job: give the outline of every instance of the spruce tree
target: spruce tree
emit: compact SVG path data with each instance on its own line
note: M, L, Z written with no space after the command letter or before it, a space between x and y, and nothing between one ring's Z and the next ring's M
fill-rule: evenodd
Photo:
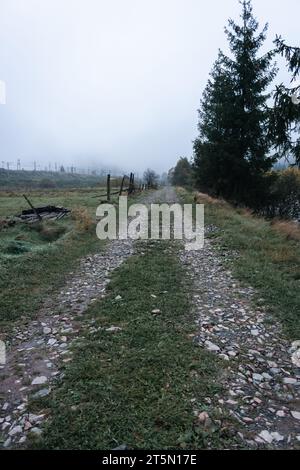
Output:
M222 66L222 61L220 57L215 63L211 73L210 78L204 92L199 111L199 122L198 126L200 135L194 142L194 166L196 178L199 187L203 190L218 196L231 197L232 194L230 189L235 178L234 171L238 162L234 162L235 158L235 154L232 144L234 144L233 133L236 132L235 123L235 115L232 111L232 107L235 99L232 79L226 70Z
M262 196L263 176L272 166L274 159L268 155L272 144L268 130L269 112L267 105L267 101L269 97L268 88L276 74L276 70L272 62L275 51L271 51L260 57L258 53L266 38L267 25L258 33L259 24L254 17L250 0L242 0L242 25L240 25L229 19L229 26L225 30L227 35L232 56L228 57L221 52L212 74L212 79L205 90L199 114L199 125L200 135L194 146L196 171L199 176L200 180L212 181L214 191L220 195L255 207Z
M300 140L299 136L300 128L300 104L293 98L300 94L300 87L295 80L300 76L300 48L288 46L281 37L277 37L275 41L276 48L276 52L283 56L287 60L289 72L292 74L291 82L291 86L287 87L282 84L276 87L274 108L272 109L270 127L270 134L278 151L278 158L285 157L289 163L293 163L300 167Z

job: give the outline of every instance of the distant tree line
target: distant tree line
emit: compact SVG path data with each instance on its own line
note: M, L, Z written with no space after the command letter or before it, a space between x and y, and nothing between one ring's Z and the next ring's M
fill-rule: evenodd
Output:
M219 51L218 57L213 67L200 103L198 128L200 133L194 142L194 154L191 163L185 158L181 158L174 169L170 170L169 176L172 183L184 186L193 184L201 190L262 212L273 212L266 209L271 207L275 198L278 204L280 181L284 181L285 195L287 178L299 182L298 174L296 169L289 173L286 178L280 178L280 173L274 170L274 165L284 157L293 167L300 168L300 100L296 97L300 89L293 82L300 74L300 48L287 46L281 37L276 38L273 49L260 56L259 52L266 39L267 25L260 31L258 23L253 14L251 0L241 0L242 10L240 23L230 20L225 32L227 36L231 53L230 57ZM269 92L278 71L274 63L277 54L285 57L292 76L291 88L279 84L274 92Z
M143 179L144 183L148 188L155 189L157 188L159 180L159 175L153 170L149 168L144 172Z

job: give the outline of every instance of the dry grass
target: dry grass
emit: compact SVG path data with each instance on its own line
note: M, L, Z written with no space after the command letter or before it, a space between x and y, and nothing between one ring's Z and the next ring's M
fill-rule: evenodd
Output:
M292 221L286 221L278 219L274 219L271 223L271 227L278 233L284 236L288 240L300 241L300 224L296 222ZM194 202L201 204L209 204L223 208L234 209L231 205L225 201L221 199L214 198L205 193L197 192L194 196ZM244 217L250 218L254 221L258 221L263 218L254 215L250 209L246 208L239 208L235 210Z
M297 258L293 249L293 248L288 245L287 246L279 247L278 246L277 250L266 250L266 252L270 258L274 263L295 263L297 262Z
M196 192L194 196L194 202L200 204L206 204L204 203L221 206L223 207L228 206L230 205L225 201L222 199L215 198L210 196L207 194L199 192Z
M87 232L91 230L94 226L94 222L89 212L86 208L78 206L73 209L71 213L72 218L75 222L75 226L78 231L81 232Z
M284 221L276 219L276 220L272 221L271 224L274 230L282 235L286 237L287 240L291 240L300 241L300 227L299 223L291 221Z

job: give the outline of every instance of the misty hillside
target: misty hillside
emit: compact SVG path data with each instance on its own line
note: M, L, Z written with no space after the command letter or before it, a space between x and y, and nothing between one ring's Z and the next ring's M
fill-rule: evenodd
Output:
M57 172L33 171L12 171L0 169L0 190L32 189L42 189L65 188L69 188L92 187L101 184L101 177L93 175L82 175L69 173Z

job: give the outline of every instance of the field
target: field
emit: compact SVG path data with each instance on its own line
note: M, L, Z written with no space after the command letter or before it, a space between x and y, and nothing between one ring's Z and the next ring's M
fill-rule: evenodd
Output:
M62 188L73 188L92 187L104 183L106 178L92 175L83 175L60 172L32 171L16 171L0 169L0 190L17 190L23 189L28 190L39 189L43 190L47 188L49 189Z
M33 317L42 299L63 283L64 276L72 267L80 257L101 248L101 243L95 236L95 215L98 199L94 197L96 193L95 189L88 189L35 191L27 193L35 206L46 205L60 205L75 211L74 214L59 221L32 225L20 224L4 229L0 233L0 261L1 265L0 278L1 293L0 298L0 321L2 325L21 318L27 320ZM0 191L0 218L18 214L28 207L20 192L8 192Z

